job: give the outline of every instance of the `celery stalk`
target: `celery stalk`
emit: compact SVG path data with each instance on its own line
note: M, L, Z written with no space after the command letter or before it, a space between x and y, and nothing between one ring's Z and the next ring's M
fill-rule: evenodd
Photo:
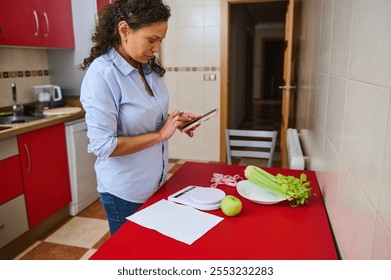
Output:
M299 178L292 176L287 176L280 174L278 174L275 176L266 171L261 168L251 165L246 167L244 174L246 178L253 183L275 194L286 198L290 201L292 201L291 206L294 207L307 203L307 198L312 195L311 190L308 186L310 185L305 174L303 172Z

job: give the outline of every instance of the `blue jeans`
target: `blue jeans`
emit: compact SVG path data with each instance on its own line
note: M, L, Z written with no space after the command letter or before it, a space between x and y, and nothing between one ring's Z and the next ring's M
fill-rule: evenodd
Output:
M112 235L126 222L126 218L134 213L138 208L142 206L142 203L135 203L124 200L113 195L109 193L100 193L101 199L100 199L104 207L108 221L111 235Z

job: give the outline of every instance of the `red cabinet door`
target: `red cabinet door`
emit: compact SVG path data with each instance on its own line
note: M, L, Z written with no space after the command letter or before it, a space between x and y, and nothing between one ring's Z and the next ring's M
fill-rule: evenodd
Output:
M71 201L70 183L68 166L66 144L65 129L63 123L46 128L37 130L27 133L18 136L18 142L22 175L29 225L32 228L44 220L52 214L64 207Z
M44 47L55 48L74 48L74 34L73 30L72 9L70 0L37 0L38 5L38 12L40 19L41 32L42 40L42 44Z
M0 160L0 205L1 205L15 198L23 193L23 189L21 173L20 168L19 157L20 156L16 155L11 157L4 160Z
M97 8L98 14L106 5L114 3L113 2L113 0L97 0Z
M37 47L62 48L74 48L74 38L71 0L21 0L17 1L8 1L0 4L0 45L28 46Z
M40 34L40 23L36 3L36 1L26 0L22 0L18 1L2 1L0 9L0 45L36 46L41 46L42 42Z

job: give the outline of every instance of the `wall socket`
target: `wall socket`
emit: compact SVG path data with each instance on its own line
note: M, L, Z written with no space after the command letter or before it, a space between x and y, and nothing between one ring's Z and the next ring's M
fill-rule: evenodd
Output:
M204 81L215 81L216 79L216 74L204 74Z

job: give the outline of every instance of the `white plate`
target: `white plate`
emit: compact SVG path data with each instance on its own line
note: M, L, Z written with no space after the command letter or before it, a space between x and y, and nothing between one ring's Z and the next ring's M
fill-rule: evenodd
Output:
M192 190L190 198L195 202L201 204L217 204L221 202L221 201L225 196L225 192L216 188L207 187L203 188L196 188L193 192Z
M258 186L248 180L243 180L239 182L238 181L237 188L236 186L238 192L241 196L254 202L260 204L274 204L286 200L286 198L277 195L264 189L260 186Z

